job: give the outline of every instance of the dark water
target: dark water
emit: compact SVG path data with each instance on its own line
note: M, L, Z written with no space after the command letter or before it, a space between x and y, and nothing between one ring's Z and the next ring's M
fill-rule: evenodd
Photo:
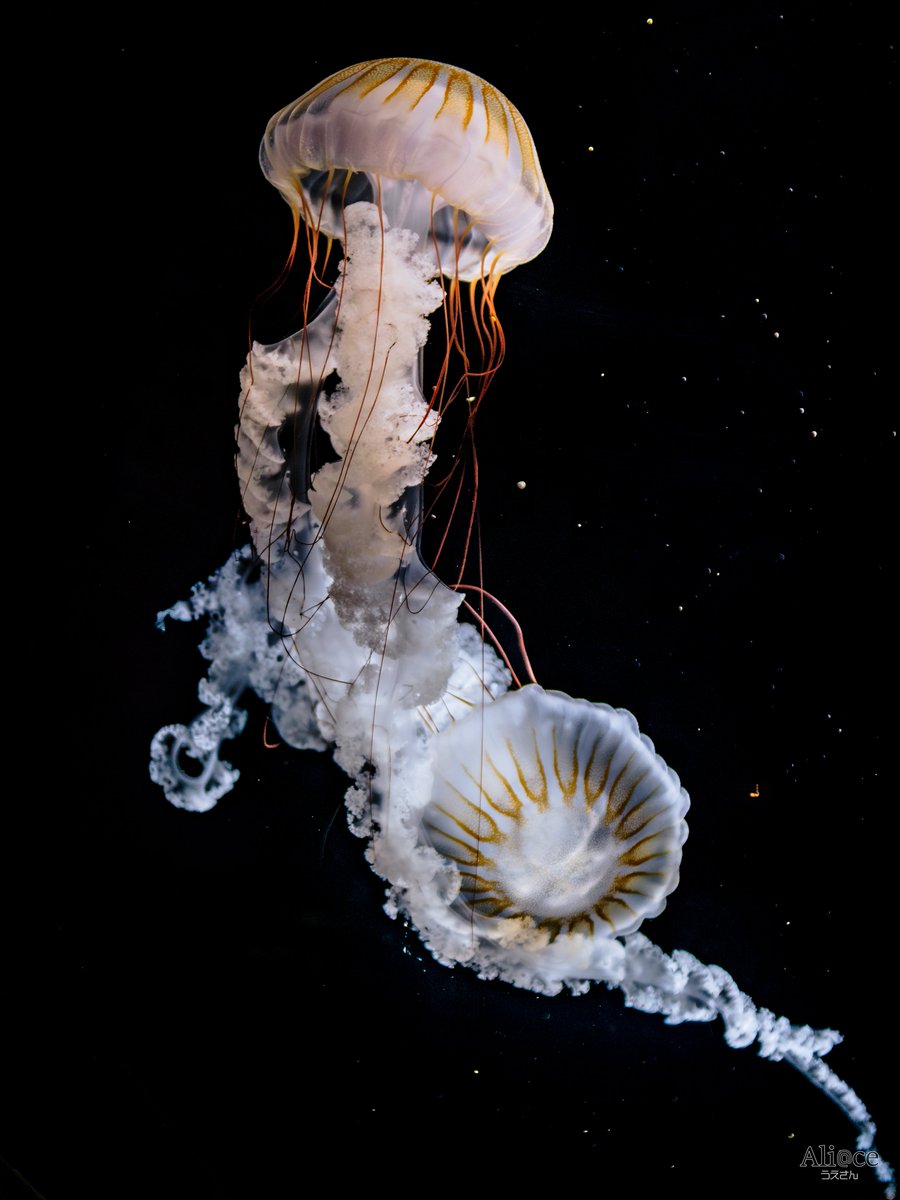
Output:
M884 111L892 67L886 36L851 4L829 17L812 5L737 16L679 4L648 27L644 15L613 16L598 35L546 23L516 36L334 33L298 22L267 50L257 32L217 48L129 38L97 55L109 106L89 123L102 186L78 236L107 297L76 373L95 382L77 410L89 434L78 466L75 609L53 650L77 742L75 779L51 726L34 809L40 824L36 865L10 871L26 953L14 973L12 1110L0 1151L42 1196L299 1197L323 1168L329 1186L470 1187L585 1177L598 1186L689 1187L699 1197L751 1188L801 1196L825 1186L800 1160L808 1144L853 1148L851 1126L793 1071L726 1048L715 1026L678 1027L624 1009L618 993L546 999L436 965L415 936L381 913L381 892L339 810L345 780L325 756L261 750L262 709L231 756L244 772L239 788L203 817L173 811L146 778L146 745L157 726L195 714L196 631L156 632L153 616L221 563L238 537L230 444L250 302L274 278L291 234L287 210L256 169L256 143L270 114L337 68L401 49L457 63L493 81L521 110L531 128L557 208L556 232L543 256L502 281L497 301L510 349L478 429L486 585L517 613L542 684L631 709L693 797L681 885L647 935L726 967L761 1006L847 1035L829 1059L881 1121L890 1158L888 1024L894 1007L883 969L892 885L893 758L883 689L893 681L887 583L896 445L883 281L891 281ZM841 1195L878 1194L863 1172Z

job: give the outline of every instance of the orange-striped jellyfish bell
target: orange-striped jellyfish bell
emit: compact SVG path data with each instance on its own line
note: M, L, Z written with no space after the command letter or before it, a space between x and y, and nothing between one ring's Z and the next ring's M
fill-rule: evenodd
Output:
M424 817L424 836L459 873L456 907L461 918L462 952L470 959L473 930L492 944L485 963L513 982L551 993L575 980L608 979L623 951L617 938L635 931L644 919L659 915L676 885L687 828L688 796L629 713L530 685L500 697L473 717L456 722L436 739L433 789Z
M498 90L471 73L441 63L412 59L382 59L353 66L332 76L275 115L269 122L260 150L262 170L300 218L316 231L343 241L346 207L357 199L375 200L391 224L415 231L448 277L467 281L495 277L540 254L551 234L553 209L530 134L520 114Z
M210 619L203 651L212 664L199 692L207 710L190 726L166 726L153 740L151 773L175 805L196 811L210 808L236 781L217 749L244 724L238 695L249 686L269 703L281 737L299 748L333 746L336 760L352 780L346 799L349 824L368 844L367 859L388 885L387 912L409 918L438 961L548 994L587 991L593 981L620 988L631 1007L664 1015L668 1022L722 1020L727 1044L788 1061L826 1092L858 1127L858 1146L890 1191L891 1171L873 1149L874 1125L860 1099L822 1060L841 1035L795 1025L752 1003L727 972L679 950L667 955L637 928L660 912L678 883L688 796L629 713L527 684L514 690L508 665L481 636L486 624L460 622L461 579L444 584L421 552L422 486L437 451L435 438L454 398L467 405L466 433L504 352L493 300L499 276L539 254L550 235L552 208L530 134L518 113L496 89L465 71L420 59L386 59L354 66L329 78L271 119L260 151L263 170L294 210L294 252L304 239L311 259L300 331L271 346L253 345L242 379L237 466L253 544L163 617ZM425 398L420 362L432 312L438 309L446 350ZM329 245L338 239L344 258L321 306L312 303ZM311 450L317 425L330 441L335 460L317 465ZM466 321L460 285L470 283Z

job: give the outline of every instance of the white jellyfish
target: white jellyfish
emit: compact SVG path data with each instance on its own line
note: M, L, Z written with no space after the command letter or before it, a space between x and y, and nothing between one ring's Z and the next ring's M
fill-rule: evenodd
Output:
M674 1022L722 1020L729 1046L757 1045L762 1057L787 1060L828 1094L858 1127L858 1146L891 1194L892 1174L874 1148L874 1124L858 1096L822 1062L840 1035L794 1025L753 1003L726 972L679 950L668 956L638 931L676 889L686 830L687 794L629 713L527 684L513 690L510 667L486 640L482 590L469 586L479 606L478 626L458 620L465 587L442 583L421 554L422 491L451 401L464 406L462 463L472 419L502 357L504 344L493 301L500 275L538 255L550 236L553 210L530 135L520 115L498 91L463 70L423 60L389 59L360 64L334 75L271 119L261 146L261 166L295 212L295 246L305 238L312 262L301 331L274 346L254 345L242 378L237 464L253 545L161 618L210 620L203 652L212 664L199 694L207 709L190 727L166 726L153 741L151 773L175 805L197 811L210 808L235 783L236 773L218 757L219 746L243 727L239 696L248 686L269 703L281 737L299 748L334 746L336 760L353 780L345 800L351 828L367 841L370 865L388 884L387 911L410 919L437 960L542 993L585 992L593 981L621 989L628 1005ZM422 390L422 354L433 312L447 344L437 383L427 399ZM344 248L338 276L316 312L311 298L333 239ZM316 427L327 435L335 460L310 465Z

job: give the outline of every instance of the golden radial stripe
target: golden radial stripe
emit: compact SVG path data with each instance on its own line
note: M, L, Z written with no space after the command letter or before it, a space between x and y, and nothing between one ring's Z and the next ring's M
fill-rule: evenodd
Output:
M633 829L625 829L625 824L629 822L638 809L630 809L619 822L614 835L620 841L624 841L629 838L635 838L642 829L646 829L648 824L652 824L657 818L669 810L661 808L652 813ZM659 829L657 833L664 833L666 829L672 829L671 821L664 829Z
M637 788L649 774L649 770L645 771L628 787L624 797L620 803L614 798L626 772L630 769L636 755L633 753L629 758L625 766L618 776L609 793L610 798L607 812L617 821L630 802Z
M567 782L563 780L560 772L557 733L557 728L554 724L552 732L553 750L553 765L556 778L566 806L570 806L577 787L578 768L577 753L577 737L572 749L572 770L571 779Z
M489 917L499 917L509 906L508 902L505 903L499 900L493 900L486 898L474 898L472 902L473 907L477 906L480 912L484 912Z
M496 880L487 879L483 875L463 870L459 872L461 879L473 881L464 885L467 892L495 892L499 895L503 894L502 889Z
M513 810L507 814L502 807L498 810L516 821L519 821L522 805L521 799L506 777L502 774L493 761L490 755L486 753L485 760L494 772L506 790L511 802Z
M435 808L456 825L462 832L467 834L477 843L501 843L507 840L506 834L501 831L492 817L481 808L470 801L460 792L448 784L459 797L461 801L470 808L478 820L478 825L474 828L469 826L458 816L441 805L436 803ZM492 829L490 833L482 832L481 822L485 823Z
M473 77L463 72L448 68L448 77L443 99L434 119L438 120L446 112L460 118L463 129L467 128L471 121L474 111L474 94L472 84Z
M545 770L543 765L538 747L536 731L532 729L532 733L536 766L541 778L541 789L536 793L531 790L526 779L525 774L517 758L510 739L506 739L506 746L514 765L521 785L526 795L537 807L539 811L545 811L548 806L548 790Z
M508 158L510 145L509 128L509 122L507 114L507 105L503 103L503 98L492 87L482 86L482 96L485 109L486 125L485 142L489 141L494 137L502 138L506 148L506 154ZM494 125L500 127L496 135L494 131Z
M411 60L405 59L384 59L369 62L350 69L354 73L364 68L361 74L352 79L342 91L358 91L363 98L409 66ZM333 85L340 80L340 76L324 82ZM372 80L367 85L366 80ZM399 87L403 86L402 81Z
M402 92L411 91L414 97L409 104L410 112L419 104L421 100L434 85L440 73L440 68L438 64L430 63L421 63L416 66L403 77L394 89L386 95L381 103L386 104ZM415 83L420 85L416 94Z
M588 808L592 808L596 801L605 792L611 766L612 758L611 754L607 756L602 779L596 790L589 785L589 779L595 757L603 739L602 735L596 738L586 765L583 778L585 796Z
M442 845L441 854L453 861L466 866L495 868L496 864L494 860L483 854L481 850L429 823L428 827L441 839ZM460 847L465 853L466 857L460 857L443 847L443 843L452 843Z
M537 928L549 934L550 945L554 943L562 931L563 926L565 922L558 918L545 918L537 922Z
M618 876L614 879L611 890L616 892L633 893L644 895L650 895L651 893L643 891L639 886L632 886L634 880L656 878L661 879L665 877L665 873L660 871L634 871L627 874Z
M543 186L543 177L538 164L534 144L527 126L521 114L509 103L509 110L515 129L523 164L522 179L529 191L536 195L540 193Z
M638 854L639 848L656 840L661 840L661 835L657 833L646 837L622 852L619 856L619 860L623 865L632 866L639 866L655 857L665 857L671 852L666 849L659 849L644 855Z
M570 932L573 934L577 933L582 926L589 937L593 937L594 933L594 922L590 916L586 913L581 913L570 919L568 923Z
M602 900L597 902L594 907L594 911L605 920L614 928L616 928L614 920L605 914L608 906L615 904L626 910L629 914L636 915L635 910L625 901L615 896L605 896Z
M643 818L636 826L630 827L636 815L647 802L661 790L658 786L633 808L624 813L617 822L615 836L623 840L637 835L657 817L670 811L666 806Z
M468 768L464 766L465 773L487 802L496 812L505 817L516 820L521 806L521 802L505 780L501 779L515 802L515 809L511 811L495 800L485 787L482 781L475 776Z

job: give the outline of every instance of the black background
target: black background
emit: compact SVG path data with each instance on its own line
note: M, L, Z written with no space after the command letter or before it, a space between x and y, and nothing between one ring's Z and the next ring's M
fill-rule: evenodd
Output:
M617 992L548 999L436 965L413 933L381 912L382 888L342 820L343 777L326 755L263 750L260 706L229 755L244 775L236 789L204 817L172 810L146 777L147 744L158 726L194 716L198 628L154 629L154 615L215 569L240 537L231 433L252 300L275 276L290 243L290 214L256 167L257 144L270 114L342 66L399 51L454 62L492 81L523 111L556 202L556 230L543 256L502 280L497 299L509 355L478 420L485 584L517 613L542 684L631 709L693 798L680 887L646 934L726 967L759 1005L847 1036L829 1059L882 1121L890 1158L888 1028L896 1007L885 978L895 874L891 636L887 586L896 445L883 288L894 286L885 112L893 87L893 47L867 7L677 5L599 15L599 31L553 19L476 25L465 12L351 28L351 18L244 12L241 27L191 39L172 27L108 38L85 73L86 204L78 241L101 302L90 314L78 364L79 486L70 490L78 571L52 650L51 685L69 694L64 730L44 729L42 790L29 807L40 828L11 866L24 954L14 978L8 1087L13 1109L0 1141L9 1187L47 1197L291 1197L323 1185L443 1190L489 1186L689 1187L695 1196L814 1193L827 1186L799 1163L808 1144L853 1148L853 1128L794 1071L727 1048L716 1026L679 1026L626 1010ZM875 1181L863 1172L824 1194L877 1195ZM286 335L273 308L259 317L263 341Z

